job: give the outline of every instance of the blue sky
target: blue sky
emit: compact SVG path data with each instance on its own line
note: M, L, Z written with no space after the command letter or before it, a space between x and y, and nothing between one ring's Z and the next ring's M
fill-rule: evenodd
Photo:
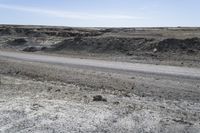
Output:
M72 26L79 27L137 27L176 26L200 26L200 19L199 15L200 11L200 0L0 0L0 24L20 24L43 25Z

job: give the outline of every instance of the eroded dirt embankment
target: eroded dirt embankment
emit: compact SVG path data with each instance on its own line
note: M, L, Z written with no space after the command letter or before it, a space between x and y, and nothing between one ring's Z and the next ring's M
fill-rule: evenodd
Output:
M134 55L134 52L149 52L156 53L161 52L164 54L163 52L169 52L184 53L192 54L199 53L200 51L200 39L198 38L182 39L169 39L157 40L153 38L127 38L107 37L95 37L85 38L78 37L71 39L67 39L62 42L55 45L51 48L52 52L53 50L57 51L61 50L65 51L66 50L83 51L95 53L111 53L116 52L129 55Z
M106 59L109 55L111 60L115 60L133 62L143 62L157 64L162 64L200 67L200 28L81 28L59 27L31 26L23 26L1 25L0 28L0 48L3 49L16 50L28 52L36 52L52 54L72 55L76 55L81 57L84 56L89 58L93 57ZM104 57L106 54L106 58Z

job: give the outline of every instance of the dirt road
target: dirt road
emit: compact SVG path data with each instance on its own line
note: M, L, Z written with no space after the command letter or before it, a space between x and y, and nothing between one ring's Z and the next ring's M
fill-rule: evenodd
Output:
M61 57L45 55L39 55L27 53L21 53L4 51L0 51L0 122L0 132L16 133L17 132L23 133L30 132L48 132L52 133L57 132L98 132L102 133L109 132L145 133L149 132L162 133L200 132L200 105L199 103L200 87L199 81L200 77L200 69L194 68L167 66L143 64L134 64L130 63L74 58Z
M108 61L89 59L70 58L68 57L60 57L45 55L39 55L27 53L23 53L11 52L0 51L0 56L5 57L13 58L15 59L28 61L35 62L41 62L53 64L59 64L68 66L75 68L90 69L99 71L110 72L126 74L138 73L142 73L150 75L151 74L159 75L164 76L171 76L183 78L200 79L200 69L198 68L193 68L169 66L159 65L142 64L134 63L136 64L130 63L120 62Z
M0 25L0 129L0 133L25 133L29 132L48 133L142 133L200 133L200 28L196 27L190 28L181 27L175 28L166 27L158 28L82 28L38 26Z

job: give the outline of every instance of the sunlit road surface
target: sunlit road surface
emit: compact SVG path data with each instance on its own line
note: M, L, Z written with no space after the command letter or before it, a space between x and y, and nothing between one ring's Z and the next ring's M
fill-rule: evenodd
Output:
M125 62L105 61L104 60L84 59L65 57L60 57L48 55L43 55L27 53L10 52L4 51L0 51L0 57L5 57L14 59L19 60L21 60L33 62L39 62L52 64L56 64L63 65L74 68L80 68L94 70L106 72L123 73L121 74L142 73L148 75L152 75L152 74L164 76L171 76L183 78L200 79L200 69L198 68L179 67L175 66L155 65L149 64L129 63Z

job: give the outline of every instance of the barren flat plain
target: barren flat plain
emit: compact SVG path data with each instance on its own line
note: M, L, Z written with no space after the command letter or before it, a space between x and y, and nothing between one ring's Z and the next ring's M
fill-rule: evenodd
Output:
M117 133L200 133L200 28L194 27L172 27L150 28L90 28L39 26L7 25L0 25L0 32L0 132L11 133L41 132L56 133L82 132Z

